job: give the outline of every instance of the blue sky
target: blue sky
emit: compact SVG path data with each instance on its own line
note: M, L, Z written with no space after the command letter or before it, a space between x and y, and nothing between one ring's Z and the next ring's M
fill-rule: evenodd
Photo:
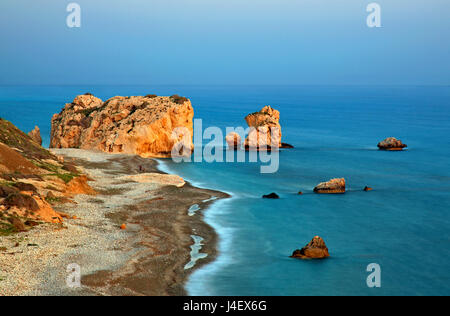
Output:
M104 0L0 0L0 84L320 84L450 84L450 0L377 0L382 9L382 28L367 28L366 21L368 0ZM81 28L67 28L66 23L66 5L76 1L82 8Z

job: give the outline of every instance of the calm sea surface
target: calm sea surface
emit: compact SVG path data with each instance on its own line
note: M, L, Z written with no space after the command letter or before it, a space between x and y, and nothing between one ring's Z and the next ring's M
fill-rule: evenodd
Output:
M234 198L218 202L206 212L206 219L220 234L220 256L216 261L195 272L186 286L191 295L450 295L450 87L276 86L34 86L2 86L0 90L0 116L11 121L24 131L30 131L36 123L41 129L46 147L49 143L50 118L78 94L90 92L104 100L116 95L179 94L191 98L195 111L195 117L203 119L203 126L231 127L246 126L244 116L269 104L281 112L281 122L284 141L294 145L296 149L280 151L280 170L272 174L260 174L260 163L175 163L170 160L162 160L163 169L178 174L200 186L229 192ZM289 258L292 251L307 244L316 235L323 236L332 257L321 261L302 261ZM349 191L344 195L314 195L311 190L317 183L336 177L345 177ZM388 136L395 136L408 144L408 150L401 152L378 152L376 144ZM381 265L381 288L368 288L366 268L371 262ZM261 195L277 191L281 200L262 200ZM370 192L362 192L365 185L375 188Z

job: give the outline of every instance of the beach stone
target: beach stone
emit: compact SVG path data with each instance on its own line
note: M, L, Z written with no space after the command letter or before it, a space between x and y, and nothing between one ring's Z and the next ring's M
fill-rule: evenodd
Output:
M346 183L344 178L340 178L338 179L331 179L331 180L327 182L323 182L319 184L314 188L314 192L316 193L325 194L334 194L345 193L346 189Z
M407 145L402 143L401 140L399 140L393 137L389 137L384 140L377 145L380 150L397 151L404 150L402 149L407 147Z
M268 199L279 199L279 196L275 193L270 193L272 194L264 195L263 194L263 198Z
M330 256L328 250L328 249L324 241L321 237L317 236L315 236L311 241L311 242L301 249L295 250L292 255L291 258L307 259L321 259L326 258Z
M67 103L61 113L53 115L50 148L77 148L114 153L136 154L145 158L150 157L172 157L172 149L176 146L176 155L189 156L193 151L193 121L194 111L190 101L186 98L175 95L170 97L142 96L134 96L128 97L116 96L104 102L91 94L77 96L72 103Z

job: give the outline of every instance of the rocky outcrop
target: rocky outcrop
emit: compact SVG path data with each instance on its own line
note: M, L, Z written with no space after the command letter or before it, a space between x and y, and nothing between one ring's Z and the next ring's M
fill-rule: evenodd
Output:
M39 144L6 120L0 119L0 236L28 229L40 222L62 223L62 216L54 210L53 205L66 201L77 194L95 194L94 190L87 184L87 177L82 175L75 166L65 163L43 148Z
M263 194L263 198L268 199L279 199L279 196L275 193L270 193L272 194L264 195Z
M245 148L248 150L269 150L271 147L278 148L282 147L281 139L282 135L281 131L281 127L279 123L280 115L279 111L276 110L269 106L265 106L261 111L250 114L245 117L246 122L251 129L245 141Z
M314 192L317 193L328 194L345 193L346 189L346 183L344 178L339 178L341 179L331 179L331 180L327 182L323 182L319 184L314 188Z
M400 141L393 137L389 137L384 140L377 145L380 150L382 150L397 151L402 150L408 146Z
M176 95L171 97L160 97L153 95L125 97L113 97L105 102L91 95L87 94L76 97L72 103L66 104L61 113L53 115L52 122L51 141L50 148L78 148L96 150L112 153L120 153L135 154L145 157L172 157L172 151L176 155L190 155L193 150L192 136L193 132L193 119L194 113L191 103L188 99Z
M306 259L321 259L326 258L330 256L328 250L328 249L324 241L321 237L317 236L315 236L311 241L311 242L301 249L295 250L292 255L291 257L293 258Z
M238 133L234 132L230 132L226 137L226 141L230 149L240 149L241 147L241 141L242 143L241 137Z
M36 142L37 144L42 145L42 140L39 127L37 126L35 126L34 130L30 131L28 134L32 140Z

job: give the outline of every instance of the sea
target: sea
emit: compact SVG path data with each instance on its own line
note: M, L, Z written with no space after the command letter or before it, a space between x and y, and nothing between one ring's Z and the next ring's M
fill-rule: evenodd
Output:
M450 295L450 86L361 86L229 85L225 86L193 85L86 86L0 86L0 117L7 119L26 132L39 125L45 146L49 145L50 121L53 114L58 112L77 95L89 92L104 100L117 95L180 95L190 98L195 110L195 119L201 119L202 128L217 127L226 135L226 127L247 127L244 117L268 104L280 111L283 142L293 145L295 149L283 149L278 153L279 169L273 173L260 173L265 162L251 162L248 153L244 162L209 161L207 152L202 161L176 162L170 159L159 159L161 169L181 176L195 185L229 193L232 198L217 201L203 212L205 219L219 234L219 254L216 260L195 270L186 284L187 293L194 295ZM304 246L316 235L323 238L330 252L330 258L323 260L302 260L289 258L293 251ZM313 194L316 184L333 178L346 178L347 188L346 194L330 195ZM396 152L379 151L376 145L379 141L394 136L408 145L407 150ZM281 197L277 200L261 199L262 195L274 192ZM211 141L222 142L222 139L203 137L203 147ZM374 189L369 192L362 191L366 185Z

